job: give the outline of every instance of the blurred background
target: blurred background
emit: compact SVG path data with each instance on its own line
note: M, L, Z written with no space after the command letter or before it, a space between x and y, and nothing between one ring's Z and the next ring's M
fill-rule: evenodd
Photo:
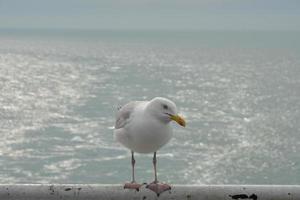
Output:
M92 183L119 184L131 179L130 152L112 139L116 108L131 100L147 100L157 96L167 97L174 101L188 122L185 130L174 125L174 139L158 152L158 175L161 181L177 184L300 184L300 37L300 2L296 0L281 1L277 0L163 0L109 0L60 0L44 1L36 0L19 1L13 0L0 0L0 183ZM136 154L136 177L139 182L149 182L153 180L152 155Z

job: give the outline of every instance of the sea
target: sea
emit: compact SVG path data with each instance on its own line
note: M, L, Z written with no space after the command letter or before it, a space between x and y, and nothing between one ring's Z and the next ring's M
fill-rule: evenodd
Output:
M126 30L40 30L0 29L0 184L35 183L122 184L131 180L130 151L114 141L113 132L117 108L132 100L149 100L158 96L169 98L176 103L180 113L185 117L187 124L186 129L172 122L174 133L172 140L157 152L158 158L158 177L160 181L171 184L300 184L300 31L230 31L216 30L204 31ZM136 178L138 182L153 182L152 154L136 154Z

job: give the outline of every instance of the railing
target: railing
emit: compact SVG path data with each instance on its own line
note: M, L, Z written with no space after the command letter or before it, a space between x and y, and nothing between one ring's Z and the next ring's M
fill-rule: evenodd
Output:
M147 189L143 186L140 191L124 189L122 185L81 184L41 184L9 184L11 185L0 184L0 200L72 200L114 200L121 199L125 200L130 199L142 200L161 199L184 200L182 199L191 200L300 200L300 185L173 185L171 190L163 193L158 197L155 193Z

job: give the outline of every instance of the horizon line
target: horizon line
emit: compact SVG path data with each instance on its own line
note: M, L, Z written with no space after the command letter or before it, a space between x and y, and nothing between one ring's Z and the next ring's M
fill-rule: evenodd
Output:
M280 32L296 32L300 31L300 29L255 29L251 28L247 29L235 29L227 28L229 29L219 28L215 28L207 29L209 28L201 29L182 29L168 28L164 29L160 28L89 28L67 27L68 28L60 27L0 27L0 31L73 31L102 32L115 31L115 32L119 31L134 32L142 32L146 31L159 32L194 32L225 31L232 31L249 32L253 31L262 32L269 32L273 31Z

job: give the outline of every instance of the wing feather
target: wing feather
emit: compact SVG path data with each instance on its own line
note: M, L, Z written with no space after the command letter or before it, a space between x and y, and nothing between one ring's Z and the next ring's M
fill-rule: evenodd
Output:
M131 116L133 112L138 105L142 103L142 101L134 101L130 102L118 109L118 111L116 115L115 129L119 129L125 127L129 122Z

